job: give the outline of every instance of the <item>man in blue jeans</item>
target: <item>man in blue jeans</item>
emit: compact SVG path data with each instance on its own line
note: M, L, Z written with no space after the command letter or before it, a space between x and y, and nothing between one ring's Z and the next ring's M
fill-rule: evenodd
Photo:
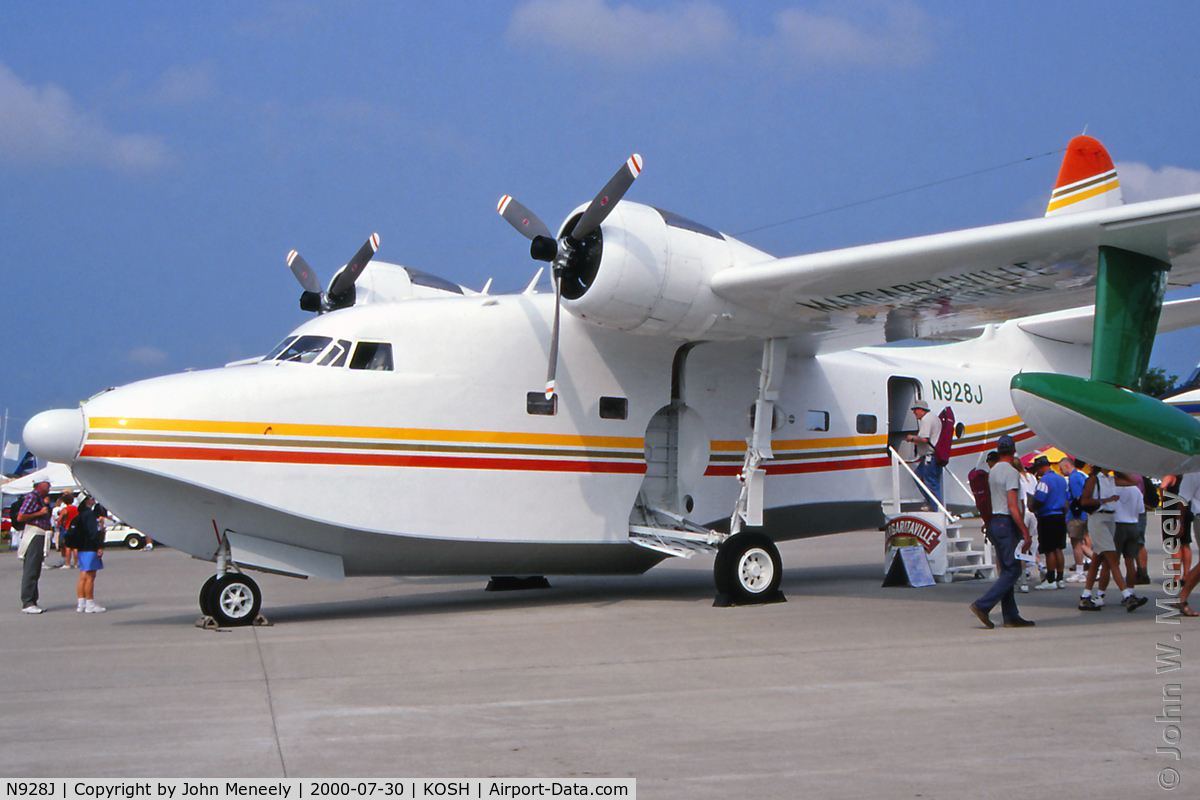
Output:
M1024 523L1024 510L1021 498L1021 483L1019 474L1013 465L1016 450L1014 438L1004 434L998 441L997 449L999 460L988 475L992 507L992 518L989 526L988 537L995 546L999 570L997 579L987 592L969 607L988 630L995 627L989 616L991 610L997 603L1001 605L1005 628L1033 627L1035 623L1020 616L1016 602L1014 589L1022 571L1019 561L1016 557L1017 547L1028 553L1032 542L1030 534Z
M914 472L928 490L920 488L927 501L927 509L931 511L935 510L934 497L938 503L943 503L942 486L942 467L937 461L934 449L940 436L942 425L938 416L932 414L928 403L923 400L915 400L911 409L918 422L918 433L907 436L907 440L915 445L915 453L918 459Z

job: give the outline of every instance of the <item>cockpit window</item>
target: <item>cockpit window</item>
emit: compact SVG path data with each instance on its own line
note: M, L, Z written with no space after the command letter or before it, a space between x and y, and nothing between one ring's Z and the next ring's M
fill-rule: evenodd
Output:
M267 355L263 357L262 361L269 361L273 360L298 337L293 336L289 336L281 342Z
M349 365L350 369L358 369L388 371L393 371L392 347L390 343L359 342Z
M276 356L275 360L283 362L291 362L310 363L316 359L332 341L331 337L304 335L296 338Z
M351 347L350 341L338 339L335 345L331 346L318 363L321 366L327 366L340 367L344 365L348 353Z

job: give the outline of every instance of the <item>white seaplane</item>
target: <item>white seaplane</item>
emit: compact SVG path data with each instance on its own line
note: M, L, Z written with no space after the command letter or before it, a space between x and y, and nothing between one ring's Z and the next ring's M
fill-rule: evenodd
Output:
M247 568L298 576L425 575L528 576L642 573L665 558L713 552L716 588L741 603L774 597L783 572L775 541L880 526L891 487L890 453L916 426L910 410L915 398L951 406L959 420L950 469L963 475L1002 434L1145 474L1176 472L1200 459L1200 422L1132 390L1147 366L1155 333L1200 323L1200 301L1164 302L1165 291L1200 281L1200 194L1123 206L1113 161L1094 138L1071 141L1045 218L778 259L713 229L657 208L621 200L643 167L633 155L593 200L570 214L556 235L519 202L504 196L498 212L531 241L531 256L551 264L555 294L489 295L394 265L373 262L377 235L323 289L294 251L287 261L304 288L301 307L318 313L259 360L151 379L101 393L73 409L45 411L26 424L25 443L41 458L68 463L85 487L129 523L170 546L218 565L200 592L200 608L223 624L247 623L257 615L262 597Z

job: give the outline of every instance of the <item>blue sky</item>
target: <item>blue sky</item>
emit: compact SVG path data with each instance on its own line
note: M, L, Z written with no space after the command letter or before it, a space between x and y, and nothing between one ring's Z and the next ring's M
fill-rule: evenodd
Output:
M1192 98L1200 4L1189 2L1011 2L1000 5L925 0L810 2L558 0L476 3L315 2L279 0L265 3L51 2L0 4L0 243L5 337L0 402L17 424L44 408L72 406L103 388L158 374L210 366L262 353L306 318L284 257L296 247L325 281L375 231L383 240L379 257L479 288L492 276L495 290L520 290L535 272L524 242L494 211L498 197L510 192L554 226L572 207L590 198L630 153L641 153L646 169L628 196L696 219L731 234L1060 149L1084 128L1105 143L1118 164L1127 201L1200 191L1200 106ZM778 256L1035 216L1042 213L1060 162L1055 154L969 178L744 235L746 241ZM1159 339L1152 362L1185 376L1200 357L1200 335L1188 332Z

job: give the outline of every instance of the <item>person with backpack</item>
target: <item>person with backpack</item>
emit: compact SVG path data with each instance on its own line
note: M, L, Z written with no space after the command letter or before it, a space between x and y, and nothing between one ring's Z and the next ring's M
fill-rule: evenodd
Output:
M50 536L51 510L45 499L49 493L50 482L47 478L34 483L34 490L24 497L14 521L24 525L18 558L23 559L21 590L22 614L41 614L44 610L38 605L39 595L38 584Z
M1007 434L999 437L997 445L998 461L989 473L989 493L992 504L992 515L989 527L989 538L995 546L998 570L997 579L988 591L968 607L988 630L996 626L990 618L990 612L997 604L1001 605L1004 628L1034 627L1035 623L1020 616L1015 597L1015 587L1022 571L1020 562L1016 557L1018 546L1027 554L1033 542L1024 521L1025 511L1019 475L1013 464L1016 451L1015 439Z
M923 400L915 400L911 409L919 424L917 433L908 435L907 440L915 445L917 461L914 471L920 480L929 491L922 487L922 493L925 497L927 510L932 511L936 509L935 497L938 504L942 502L942 467L935 455L935 447L941 437L942 423L938 416L931 414L929 404Z

